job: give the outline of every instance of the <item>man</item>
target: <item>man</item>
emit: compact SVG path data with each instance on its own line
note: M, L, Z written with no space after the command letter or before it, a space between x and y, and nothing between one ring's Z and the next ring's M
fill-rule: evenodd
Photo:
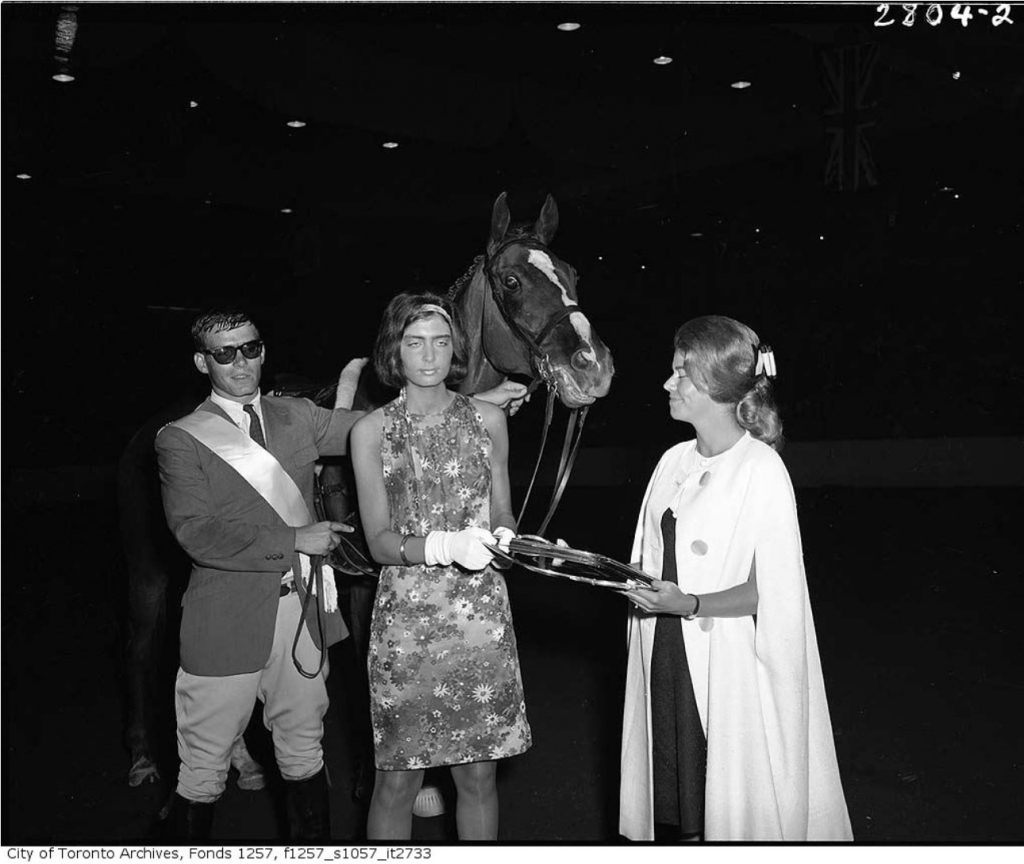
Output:
M183 602L179 666L175 686L178 751L181 764L171 814L171 828L178 840L205 840L210 836L214 804L224 791L232 746L245 729L256 698L264 703L264 721L272 735L278 765L285 783L291 839L326 842L330 839L328 796L321 742L328 701L325 683L327 647L347 637L330 568L312 569L310 556L325 556L351 528L339 522L313 521L314 464L320 456L345 454L349 429L364 412L321 408L308 400L260 395L259 386L266 351L254 321L241 310L215 310L200 315L192 325L194 365L211 381L211 396L192 413L164 427L157 435L156 445L165 513L171 531L194 564ZM341 372L336 405L349 404L364 360L356 360ZM507 382L480 398L516 409L526 388Z

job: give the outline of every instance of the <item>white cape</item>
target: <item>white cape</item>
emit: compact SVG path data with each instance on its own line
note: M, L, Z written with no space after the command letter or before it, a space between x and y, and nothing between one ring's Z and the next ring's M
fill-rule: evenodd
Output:
M714 462L692 504L677 515L676 548L680 586L689 593L703 594L723 590L746 581L755 558L759 598L756 625L751 617L680 619L697 704L707 738L705 840L851 840L852 833L840 779L806 582L793 486L781 459L772 448L747 435ZM656 617L631 612L628 622L628 660L621 757L620 833L634 841L654 838L649 681ZM631 561L641 561L645 573L660 575L662 558L661 515L677 496L696 443L689 440L665 452L650 481L639 516Z

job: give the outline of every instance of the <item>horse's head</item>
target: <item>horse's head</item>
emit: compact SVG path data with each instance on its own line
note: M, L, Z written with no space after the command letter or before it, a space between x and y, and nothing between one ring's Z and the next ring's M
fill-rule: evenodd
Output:
M490 300L506 326L521 344L512 346L507 340L483 334L487 356L494 363L496 358L505 372L526 371L515 367L528 360L530 372L555 386L562 402L569 407L586 405L607 394L614 371L611 353L594 330L578 303L576 270L552 253L548 246L557 228L558 212L554 199L549 195L534 226L510 228L510 215L505 193L501 193L493 208L490 238L483 264L483 272L489 287Z

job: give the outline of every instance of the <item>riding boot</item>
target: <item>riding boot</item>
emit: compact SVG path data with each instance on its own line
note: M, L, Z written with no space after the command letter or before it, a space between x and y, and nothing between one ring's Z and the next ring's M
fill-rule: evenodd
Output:
M318 773L306 779L295 781L285 781L286 800L291 840L327 843L331 840L330 833L329 800L326 769L322 768Z
M173 841L179 843L187 841L195 841L204 842L210 839L215 803L202 803L189 800L175 792L172 802L168 819L169 832Z

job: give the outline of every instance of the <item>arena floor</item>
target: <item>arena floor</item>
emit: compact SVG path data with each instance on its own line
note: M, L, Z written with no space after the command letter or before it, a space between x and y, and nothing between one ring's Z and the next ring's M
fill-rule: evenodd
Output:
M1024 596L1020 557L1021 489L817 489L798 489L807 567L838 754L856 839L888 843L1021 842L1020 790L1024 782L1024 749L1017 719L1024 704L1024 676L1019 661L1019 612ZM7 552L3 594L3 844L128 843L155 838L154 818L171 790L167 784L128 788L128 755L122 743L123 705L118 660L123 590L113 509L95 502L25 507L5 501ZM519 571L508 576L535 747L499 769L503 842L617 842L618 745L624 663L624 600L608 592ZM365 813L351 795L351 720L346 694L353 655L341 645L332 655L333 702L327 736L335 840L347 843L361 838ZM569 489L550 535L564 536L574 545L623 556L632 536L635 502L618 500L613 489ZM278 782L259 792L240 792L232 782L217 811L214 834L224 842L284 842ZM441 843L456 840L451 815L414 821L414 840ZM163 733L166 776L174 772L170 717ZM255 723L250 747L267 756L267 734Z

